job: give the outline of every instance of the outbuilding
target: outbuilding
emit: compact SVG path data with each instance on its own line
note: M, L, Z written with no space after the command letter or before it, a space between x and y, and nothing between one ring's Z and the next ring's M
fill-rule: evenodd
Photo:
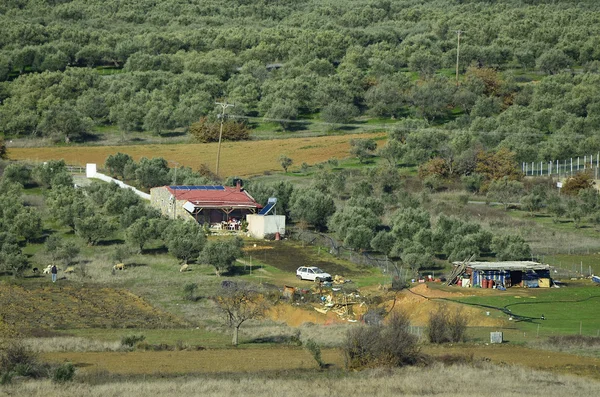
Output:
M490 288L494 287L503 288L507 288L517 286L528 288L547 288L551 287L550 266L532 261L503 261L501 262L469 262L465 264L464 262L454 262L455 268L454 274L456 275L452 282L464 286L473 286L485 288Z

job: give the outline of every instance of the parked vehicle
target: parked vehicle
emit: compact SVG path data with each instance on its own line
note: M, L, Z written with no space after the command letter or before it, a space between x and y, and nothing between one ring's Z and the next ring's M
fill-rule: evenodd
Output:
M299 267L296 272L296 275L299 280L308 280L316 282L328 281L332 281L332 276L324 271L317 267Z

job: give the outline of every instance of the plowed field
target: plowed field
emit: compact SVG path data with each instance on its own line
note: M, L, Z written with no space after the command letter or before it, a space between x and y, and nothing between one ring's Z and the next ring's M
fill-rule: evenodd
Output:
M45 330L88 328L151 328L183 326L184 322L172 315L156 309L142 299L124 290L108 288L94 288L66 286L61 286L57 284L46 287L25 288L12 285L0 285L0 330L8 331L16 331L26 334L36 331Z
M334 157L339 159L349 157L349 140L360 138L377 138L384 134L356 134L319 137L282 139L260 141L226 142L222 144L220 162L220 176L249 176L262 174L266 172L283 170L279 164L278 157L283 154L291 158L297 166L305 162L310 165L321 162ZM197 170L201 164L207 164L213 171L216 161L217 143L202 144L139 145L125 146L86 146L23 148L9 148L8 157L14 160L44 161L54 159L64 159L67 164L80 165L91 163L103 165L107 157L118 152L127 153L137 161L142 157L162 157Z
M264 349L221 349L196 351L130 352L56 353L43 354L43 359L56 362L71 361L83 371L106 371L117 374L171 374L200 373L281 371L306 368L317 368L316 364L309 352L300 348L279 347ZM485 359L497 364L513 364L560 373L583 376L600 379L600 359L576 356L571 354L536 350L512 345L478 346L461 345L453 347L425 347L424 352L434 356L451 354L456 355L472 355L476 358ZM323 362L337 366L343 366L343 353L337 349L322 349Z

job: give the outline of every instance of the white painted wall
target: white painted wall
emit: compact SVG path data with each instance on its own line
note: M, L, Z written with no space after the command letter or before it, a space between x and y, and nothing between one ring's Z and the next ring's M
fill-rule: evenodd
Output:
M108 182L114 182L122 188L127 188L133 190L135 194L144 199L150 200L150 195L139 190L129 185L128 185L121 181L113 178L101 173L97 172L97 168L96 164L86 164L86 178L92 178L99 179Z
M278 231L282 237L285 235L285 216L281 215L269 215L263 216L254 214L250 214L245 217L248 223L248 231L252 237L262 239L267 234L274 234Z

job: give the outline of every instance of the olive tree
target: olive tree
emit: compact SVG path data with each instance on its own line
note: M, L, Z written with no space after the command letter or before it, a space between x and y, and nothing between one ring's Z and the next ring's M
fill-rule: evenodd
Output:
M219 276L230 271L234 265L235 261L242 256L243 239L236 237L231 239L210 240L204 247L199 255L198 262L214 266L216 275Z
M236 347L238 344L238 338L239 330L243 323L249 320L259 318L263 316L269 306L268 301L260 291L247 284L229 282L224 284L218 295L213 299L217 306L225 316L226 324L233 330L232 343Z
M203 229L195 222L189 222L178 220L170 222L171 223L163 235L165 241L169 252L185 264L192 258L197 257L202 250L206 242L206 238Z
M333 200L329 195L325 194L318 190L314 189L303 189L294 191L291 197L291 201L290 211L293 218L298 221L302 221L315 226L318 230L322 230L327 224L328 219L335 211L335 205Z

